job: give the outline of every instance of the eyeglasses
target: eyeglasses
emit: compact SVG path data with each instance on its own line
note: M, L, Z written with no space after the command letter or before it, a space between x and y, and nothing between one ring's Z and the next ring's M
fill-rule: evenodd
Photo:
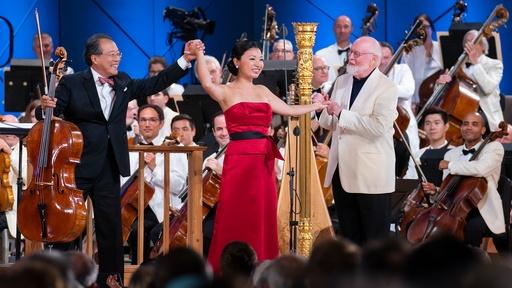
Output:
M105 55L110 57L112 58L117 57L121 58L122 56L122 52L118 51L114 51L116 52L101 53L101 55Z
M152 124L156 124L154 123L160 122L159 118L153 117L151 118L140 118L139 121L141 124L147 123Z
M353 50L350 50L349 55L350 56L351 54L354 58L358 58L363 55L369 54L373 54L375 53L365 52L361 52Z
M326 65L326 66L315 67L312 69L316 72L321 71L329 71L330 67Z
M278 53L293 53L293 51L289 50L280 49L277 49L273 50L273 52Z

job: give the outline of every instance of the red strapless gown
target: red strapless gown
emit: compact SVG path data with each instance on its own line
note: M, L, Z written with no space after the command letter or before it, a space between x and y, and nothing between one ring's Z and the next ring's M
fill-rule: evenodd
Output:
M282 159L275 145L269 138L230 141L225 154L219 200L216 212L213 236L208 259L215 272L219 272L220 256L224 247L232 241L242 241L248 243L255 249L259 261L276 258L279 254L277 228L277 200L274 165L276 156ZM267 135L272 116L272 111L270 105L266 103L250 102L241 102L230 107L224 112L228 131L232 133L246 131L257 131Z

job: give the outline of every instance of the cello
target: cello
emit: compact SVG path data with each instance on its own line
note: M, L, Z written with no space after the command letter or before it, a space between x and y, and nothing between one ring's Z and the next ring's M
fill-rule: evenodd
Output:
M52 119L53 108L47 107L45 111L45 119L35 124L26 137L28 158L34 170L32 178L20 201L17 216L18 225L21 232L26 238L32 241L50 243L71 241L77 238L82 232L86 224L87 216L82 190L77 189L75 182L75 166L79 163L83 145L83 137L78 127L72 123L61 120ZM57 47L55 54L58 58L52 68L48 94L49 98L54 98L56 84L64 72L67 53L63 47ZM40 35L38 15L36 11L36 18L38 26L38 32Z
M449 114L449 121L450 127L447 133L447 140L452 143L458 145L462 143L462 138L460 132L460 127L463 117L471 112L477 112L480 98L477 93L478 86L473 83L467 81L468 77L458 76L462 74L461 69L462 65L467 62L468 53L464 50L454 65L450 69L448 73L453 80L451 82L437 85L433 85L443 71L438 71L426 79L420 87L420 103L422 107L415 118L419 124L423 119L423 115L427 109L433 106L438 106L444 110ZM509 14L505 7L499 3L494 9L479 31L472 43L476 45L482 37L490 37L493 31L508 21Z
M454 235L459 239L463 239L463 231L467 214L471 209L476 208L478 204L484 197L487 190L487 180L483 177L475 177L456 175L448 175L443 181L441 185L440 190L435 196L431 206L419 212L417 216L411 221L405 234L407 239L410 243L417 244L422 242L431 237L432 233L440 231L448 232ZM476 159L486 145L492 141L507 135L507 125L504 121L499 124L500 130L490 133L469 160L472 161Z
M172 213L169 215L170 219L169 226L169 248L184 247L186 246L187 232L187 221L188 201L185 202L178 212ZM204 220L210 211L218 203L219 196L221 177L208 167L207 167L203 169L203 194L202 219ZM163 233L155 244L150 253L150 259L154 259L160 255L162 255L164 251L163 246ZM216 154L215 159L219 159L224 153L227 147L227 144ZM186 197L186 193L188 193L188 189L180 194L180 198Z

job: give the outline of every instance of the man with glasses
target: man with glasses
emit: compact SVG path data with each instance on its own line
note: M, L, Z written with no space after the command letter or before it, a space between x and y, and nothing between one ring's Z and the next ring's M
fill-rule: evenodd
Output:
M341 228L342 235L359 244L364 244L370 240L387 237L390 226L391 194L395 188L395 175L394 171L395 159L393 147L393 122L397 115L396 108L398 91L396 85L377 69L381 60L381 49L379 44L374 38L365 36L355 41L350 51L346 74L339 76L335 82L331 99L326 101L328 105L321 114L320 123L322 127L334 129L324 187L332 184L335 204Z
M129 75L118 70L121 59L121 53L116 44L108 34L95 34L87 40L84 52L85 60L89 68L81 72L62 77L55 93L57 101L50 99L47 95L41 98L42 108L54 107L54 115L63 116L65 120L76 124L82 132L84 145L80 162L77 166L75 176L77 187L83 190L85 197L90 196L93 203L95 219L96 237L98 245L99 265L98 283L100 287L106 287L107 276L114 275L120 280L123 274L123 253L121 237L120 200L120 190L119 175L126 176L130 175L125 120L128 102L136 98L140 99L163 90L186 74L186 70L195 56L188 54L190 44L201 40L193 40L186 43L183 56L175 63L154 77L143 79L131 79ZM40 111L38 116L42 118Z
M348 61L348 54L351 47L350 38L353 28L351 19L347 16L343 15L336 18L333 27L333 31L336 39L335 43L316 52L315 54L324 57L327 63L331 68L329 72L329 81L334 82L335 78L339 75L344 73L345 67Z
M157 225L162 222L164 218L163 207L164 197L163 193L164 177L164 158L163 154L145 153L144 158L145 165L144 170L144 177L146 182L154 188L154 193L148 204L144 212L144 260L149 259L150 244L157 242L160 229ZM149 104L141 107L138 114L140 129L140 145L152 145L159 146L163 144L166 136L161 136L159 132L164 127L164 114L162 109L156 105ZM172 209L179 210L183 204L178 195L185 189L188 169L188 163L185 154L179 153L173 153L170 158L170 166L171 199ZM137 264L137 220L132 225L132 231L129 236L128 243L131 249L131 264ZM132 173L138 173L137 169L139 164L139 152L129 152L130 164L130 168ZM120 182L125 182L129 178L123 178Z
M323 97L327 99L327 95L332 85L332 83L328 81L328 73L330 68L327 64L325 60L322 56L314 55L312 59L313 67L313 74L312 81L313 91L312 99L317 92L323 95ZM322 111L323 110L312 112L313 118L312 116L311 128L315 136L319 142L323 142L324 139L327 135L328 130L320 127L318 120ZM328 151L328 147L320 143L319 144L323 151Z
M293 46L291 42L288 40L284 39L280 39L274 42L272 51L270 55L269 56L269 60L293 60L295 57L293 50Z

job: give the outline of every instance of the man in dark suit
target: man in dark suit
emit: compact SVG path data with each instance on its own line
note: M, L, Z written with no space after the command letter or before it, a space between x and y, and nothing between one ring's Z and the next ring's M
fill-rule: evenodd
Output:
M193 40L186 43L184 55L175 63L154 77L143 79L131 79L126 73L118 71L122 54L110 36L103 34L95 34L88 39L85 47L84 58L90 68L72 75L65 76L61 79L55 92L56 102L46 96L42 97L42 108L54 107L54 115L64 117L64 119L77 125L82 132L84 145L80 163L76 168L76 183L79 189L83 189L85 197L90 196L93 203L95 219L96 236L98 244L99 266L98 284L102 287L107 287L105 281L108 276L114 275L120 280L123 274L123 253L121 235L120 202L120 175L129 177L130 171L125 122L128 102L139 97L146 97L161 91L182 77L192 61L195 57L187 53L189 46L192 42L201 40Z

